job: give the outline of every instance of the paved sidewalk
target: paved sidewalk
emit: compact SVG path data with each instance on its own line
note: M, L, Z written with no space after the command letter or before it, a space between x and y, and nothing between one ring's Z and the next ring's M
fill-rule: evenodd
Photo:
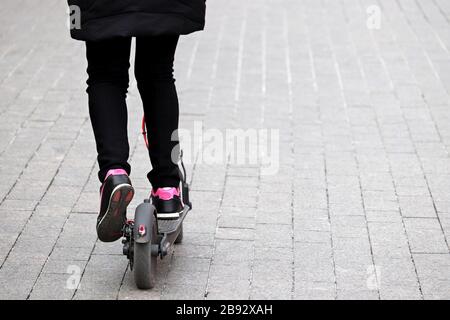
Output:
M204 129L251 128L279 128L279 172L275 175L263 175L257 165L238 166L231 161L216 165L192 163L188 166L192 180L194 211L186 218L184 242L158 265L158 284L152 291L137 291L119 242L107 245L96 240L95 223L99 197L95 148L86 106L84 44L70 40L65 24L65 0L2 0L0 7L0 205L0 299L216 299L442 299L450 299L450 1L444 0L208 0L207 31L182 38L177 55L176 75L182 111L182 128L190 128L201 121ZM139 128L142 111L136 87L132 82L129 99L132 180L138 191L128 214L150 191L145 175L149 165ZM381 9L381 20L377 22L377 9Z

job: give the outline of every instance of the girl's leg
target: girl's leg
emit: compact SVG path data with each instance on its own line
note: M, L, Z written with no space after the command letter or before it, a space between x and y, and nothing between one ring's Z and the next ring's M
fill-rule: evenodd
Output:
M112 169L124 169L129 175L130 171L130 166L128 162L129 152L129 148L127 132L127 114L126 97L129 81L128 71L131 42L131 38L120 38L111 40L86 43L86 52L88 64L87 72L89 77L87 82L88 86L89 109L90 117L95 137L98 156L99 169L98 176L101 182L103 182L108 171Z
M149 142L149 153L153 169L148 174L148 178L155 190L162 187L178 187L180 181L178 165L178 141L173 141L172 136L178 130L179 110L178 100L173 73L174 57L179 36L157 36L155 37L138 37L136 43L135 74L139 91L143 102Z

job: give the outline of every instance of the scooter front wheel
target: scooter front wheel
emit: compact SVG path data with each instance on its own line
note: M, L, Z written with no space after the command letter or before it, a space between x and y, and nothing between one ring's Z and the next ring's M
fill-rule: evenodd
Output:
M183 224L181 224L180 227L180 231L174 243L177 244L181 244L183 240Z

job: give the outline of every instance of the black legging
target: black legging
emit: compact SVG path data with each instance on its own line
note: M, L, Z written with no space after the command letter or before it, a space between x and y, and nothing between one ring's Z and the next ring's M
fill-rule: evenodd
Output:
M173 66L174 56L179 36L159 36L157 37L140 37L136 39L135 74L139 91L143 102L146 124L148 129L149 153L153 169L148 173L147 177L154 188L179 186L178 158L178 150L179 146L176 140L172 141L172 134L178 129L179 111L178 99L173 74ZM127 113L126 98L129 82L128 74L131 43L131 38L118 38L110 40L97 42L86 42L86 52L88 64L88 83L89 111L97 147L99 168L98 176L101 182L109 169L123 168L130 174L131 168L128 162L129 154L129 147L127 129ZM171 159L174 154L176 159Z

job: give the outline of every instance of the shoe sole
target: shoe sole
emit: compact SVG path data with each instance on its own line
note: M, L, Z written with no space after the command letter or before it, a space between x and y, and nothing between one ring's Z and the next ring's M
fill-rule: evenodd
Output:
M121 184L116 186L111 194L106 212L97 225L97 234L99 239L103 242L112 242L122 238L122 228L126 221L126 209L133 198L134 194L134 188L129 184Z
M182 209L182 211L173 213L157 213L157 218L161 220L175 220L179 219L180 216L183 211Z

